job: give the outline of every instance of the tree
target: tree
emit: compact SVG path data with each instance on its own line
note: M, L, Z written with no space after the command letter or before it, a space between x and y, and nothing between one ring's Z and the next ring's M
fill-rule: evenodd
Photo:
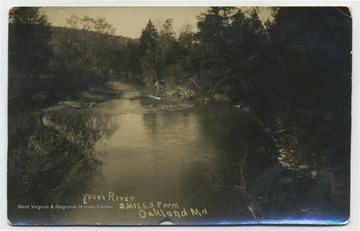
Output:
M333 169L342 168L344 175L348 176L349 172L351 129L351 75L352 23L350 10L345 7L282 7L273 9L274 20L270 26L270 48L268 52L266 65L268 72L267 88L263 88L266 92L276 112L275 116L277 129L283 129L291 126L291 136L295 137L296 143L291 145L295 147L301 145L300 150L293 152L302 154L294 157L305 160L319 159L322 166L331 165ZM348 201L348 196L345 192L342 197L343 201Z
M156 49L158 37L158 33L156 29L151 20L149 20L145 28L142 32L140 39L140 45L141 47L142 55L150 54L154 55Z
M87 16L80 18L78 16L72 15L71 17L66 19L67 24L69 28L73 29L73 31L70 35L66 45L69 48L68 59L80 59L82 63L92 68L100 70L104 68L104 61L109 50L113 47L115 42L113 37L115 30L104 18L99 17L95 19Z
M47 75L49 72L49 63L53 51L49 43L52 35L52 31L50 25L47 20L46 16L42 14L41 9L37 7L13 7L9 13L9 50L8 57L9 79L9 96L25 96L23 99L30 100L33 93L39 89L43 89L46 84L48 84L49 79Z
M114 47L109 53L109 63L112 69L115 73L123 78L132 79L137 79L141 76L142 72L141 66L141 62L140 45L135 41L129 40L126 45L120 47Z
M49 58L52 51L50 46L48 43L51 37L52 33L51 27L47 20L46 16L42 14L39 7L13 7L9 13L9 71L24 72L30 74L37 74L46 73L48 69Z
M197 42L199 47L199 69L195 72L199 73L198 79L205 87L208 94L221 94L235 101L239 100L239 98L244 98L244 94L251 88L250 81L253 77L253 73L256 72L258 58L266 46L266 35L265 28L260 20L256 9L246 12L234 7L212 7L207 12L200 15L198 25L199 31L196 35Z
M251 97L256 93L252 92L256 89L259 80L263 81L263 75L262 71L263 67L263 57L268 44L267 32L265 27L259 17L258 11L256 8L245 12L241 11L240 9L232 15L231 30L234 38L230 40L229 46L232 53L228 62L231 66L231 70L233 70L234 79L235 83L233 88L232 97L240 97L239 93L243 91Z
M140 39L140 50L142 57L141 61L142 65L143 72L146 84L153 85L157 81L162 79L161 67L161 63L157 54L158 38L158 33L156 29L151 20L149 20L145 28L142 32Z
M226 42L226 38L228 35L228 29L231 23L231 16L234 10L234 7L211 7L206 13L202 13L198 18L198 27L200 31L197 35L198 39L205 43L211 43L218 46L223 48Z
M321 89L333 89L339 92L340 86L345 87L346 82L342 82L348 77L340 78L339 76L351 73L351 48L352 44L351 39L352 34L350 13L348 9L343 7L318 7L314 8L300 7L284 7L274 9L274 21L270 28L270 36L273 56L282 57L287 57L280 60L275 64L277 73L279 73L276 78L278 85L285 89L279 97L284 98L291 99L291 105L298 107L303 107L316 106L317 102L321 99L325 102L331 97L344 95L343 93L333 94L318 90Z
M192 25L190 24L185 24L183 28L181 29L178 40L179 47L180 61L182 64L184 71L188 71L190 73L194 71L199 64L196 60L197 54L197 52L193 51L196 49L195 42L195 32L193 32Z
M193 28L191 24L185 24L181 30L179 35L178 42L180 46L183 50L186 54L186 49L191 47L193 44L193 42L195 34L193 31Z
M141 65L141 59L140 48L140 44L130 41L128 41L125 51L126 63L126 68L128 71L128 78L137 79L142 74Z
M229 43L232 36L230 33L231 19L234 9L233 7L211 7L206 13L202 13L198 18L198 27L199 31L195 36L199 48L198 53L199 66L197 71L198 75L198 81L200 85L204 86L203 90L208 94L214 94L222 91L222 85L226 77L228 69L227 67L230 56Z
M171 19L166 19L164 23L162 25L160 29L159 37L158 42L158 51L163 66L166 66L170 64L174 64L179 55L179 46L176 37L172 24L173 20Z

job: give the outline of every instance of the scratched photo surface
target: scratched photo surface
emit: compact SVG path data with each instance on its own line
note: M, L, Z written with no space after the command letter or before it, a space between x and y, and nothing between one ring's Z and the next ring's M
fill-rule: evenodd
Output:
M350 168L352 48L352 22L351 9L346 7L14 7L9 10L8 95L8 219L11 225L166 225L315 224L335 225L346 224L350 215Z

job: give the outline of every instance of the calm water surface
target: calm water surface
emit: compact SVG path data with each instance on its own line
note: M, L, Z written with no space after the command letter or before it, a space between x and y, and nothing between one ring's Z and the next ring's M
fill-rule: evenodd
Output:
M268 165L269 156L264 156L268 147L265 136L259 127L246 112L221 105L208 105L192 107L170 99L161 101L141 98L142 93L129 87L120 99L104 102L91 109L86 109L93 122L102 132L102 136L95 146L98 159L103 163L98 174L89 181L88 187L79 189L79 195L73 204L89 206L81 209L70 209L54 213L52 218L55 223L70 224L157 224L167 217L177 224L208 224L239 219L238 206L246 206L246 201L241 199L240 193L233 190L233 186L242 184L238 163L247 155L245 179L251 180ZM91 206L97 206L95 210Z

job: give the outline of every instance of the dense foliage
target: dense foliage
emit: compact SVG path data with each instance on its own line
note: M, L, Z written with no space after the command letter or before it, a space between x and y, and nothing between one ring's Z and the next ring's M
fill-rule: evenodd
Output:
M194 32L190 25L186 25L177 36L172 27L172 19L166 20L157 28L150 19L145 25L140 38L135 40L115 36L113 27L102 18L79 17L73 16L67 19L67 28L56 28L51 26L39 8L20 7L11 9L9 29L9 118L10 155L15 155L20 134L34 141L34 136L26 133L30 125L25 118L34 118L21 115L17 122L12 119L20 110L24 115L26 107L31 112L36 106L40 108L52 102L69 97L72 93L98 85L110 78L143 80L147 85L162 89L185 98L201 101L218 100L229 103L239 108L246 106L280 146L286 148L291 147L297 161L307 164L314 160L325 168L336 165L348 174L350 155L351 102L352 21L349 9L342 7L288 7L272 8L272 20L265 21L260 18L258 8L243 9L235 7L212 7L198 16L198 31ZM9 163L14 164L17 158L13 158Z

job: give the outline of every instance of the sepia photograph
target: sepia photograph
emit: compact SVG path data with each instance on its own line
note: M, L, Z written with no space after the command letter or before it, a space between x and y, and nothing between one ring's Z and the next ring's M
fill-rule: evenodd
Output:
M350 182L352 91L352 47L353 33L352 10L346 6L130 6L116 7L16 6L8 10L8 94L7 213L9 224L14 226L55 225L127 226L188 225L194 226L215 225L347 225L350 217Z

